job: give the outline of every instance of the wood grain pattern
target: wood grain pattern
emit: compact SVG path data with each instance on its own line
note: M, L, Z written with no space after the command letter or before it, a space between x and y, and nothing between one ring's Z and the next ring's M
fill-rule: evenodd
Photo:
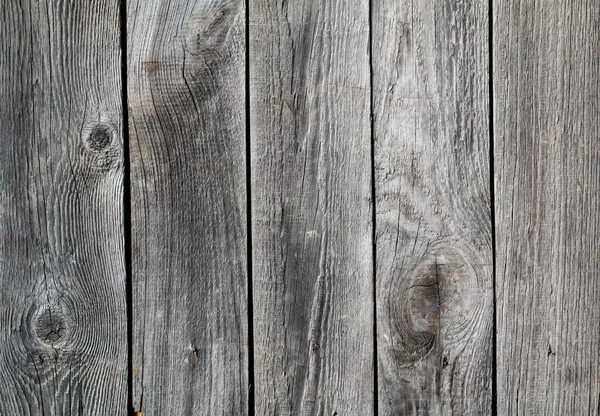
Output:
M491 389L493 365L493 260L490 205L488 66L488 9L485 2L455 1L414 1L374 0L373 5L373 74L376 195L378 389L380 415L452 415L490 414L492 409Z
M0 6L0 263L0 415L125 415L127 398L127 328L123 231L123 164L118 1L75 2L57 0L3 1Z
M134 407L146 414L167 415L238 415L247 413L248 373L245 157L245 11L240 0L162 0L128 1L128 94L130 107L133 269L133 321Z
M256 401L256 415L368 415L373 413L373 278L369 99L370 95L368 47L368 1L296 2L257 0L249 3L252 218L252 236Z
M600 413L600 309L597 302L600 297L600 254L598 250L600 199L600 98L600 8L598 3L566 0L547 2L511 1L494 1L494 115L497 254L498 414L541 415L590 415Z

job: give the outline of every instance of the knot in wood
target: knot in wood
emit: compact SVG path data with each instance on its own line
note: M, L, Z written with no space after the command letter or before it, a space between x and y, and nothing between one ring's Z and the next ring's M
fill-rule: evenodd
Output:
M61 310L55 307L47 307L40 312L34 319L33 326L35 335L42 343L53 346L64 340L67 330L65 315Z
M88 136L87 141L89 148L95 151L102 151L108 148L111 144L113 140L114 133L112 128L108 125L104 124L99 124L94 126Z

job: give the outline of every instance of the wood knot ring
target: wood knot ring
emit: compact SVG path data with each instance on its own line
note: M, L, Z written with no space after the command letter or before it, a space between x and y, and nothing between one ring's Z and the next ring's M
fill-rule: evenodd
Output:
M112 128L108 125L104 124L98 124L92 128L87 139L87 143L90 148L95 151L102 151L108 148L111 144L113 140L114 133Z
M37 338L46 345L55 345L61 342L65 336L67 331L66 319L63 312L57 308L50 307L42 310L37 316L34 322L34 330Z

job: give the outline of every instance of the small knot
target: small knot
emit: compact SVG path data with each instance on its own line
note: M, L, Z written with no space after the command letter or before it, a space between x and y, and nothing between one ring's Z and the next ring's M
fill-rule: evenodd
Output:
M99 124L94 126L89 135L87 141L88 146L95 151L102 151L109 147L113 140L113 129L109 126L105 124Z
M65 317L62 311L56 308L51 307L43 310L36 318L34 324L34 330L36 335L39 340L48 345L52 345L53 346L58 343L64 338L67 329L66 326Z

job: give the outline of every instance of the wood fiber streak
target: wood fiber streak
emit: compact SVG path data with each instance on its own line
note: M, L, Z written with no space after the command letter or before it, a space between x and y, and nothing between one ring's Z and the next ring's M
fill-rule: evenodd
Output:
M498 414L525 415L598 415L600 411L600 278L600 255L598 241L600 234L600 98L600 4L592 1L561 1L541 2L500 0L494 2L494 112L497 261Z
M133 260L133 340L134 408L150 415L239 415L247 413L248 374L245 137L245 10L242 2L235 0L168 0L137 1L128 1L128 89L131 143L132 242Z
M118 1L76 2L56 0L2 1L0 8L0 411L0 415L127 415L127 328L123 218L123 164Z
M373 352L373 279L370 122L369 113L370 83L368 47L369 33L368 1L295 2L256 0L249 3L252 219L252 235L256 402L256 415L368 415L373 413L374 387Z
M491 389L493 368L493 258L490 196L488 66L488 10L486 2L436 0L404 2L392 0L373 0L373 81L376 203L378 394L379 410L381 415L459 415L490 414L492 407Z

